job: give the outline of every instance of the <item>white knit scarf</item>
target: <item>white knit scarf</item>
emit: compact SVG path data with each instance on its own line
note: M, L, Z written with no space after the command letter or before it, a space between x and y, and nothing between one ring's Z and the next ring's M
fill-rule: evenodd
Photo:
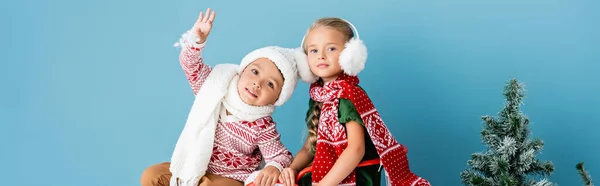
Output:
M221 111L225 109L238 119L246 121L253 121L272 114L274 110L274 106L252 106L245 103L241 100L237 91L237 84L239 77L238 65L230 64L221 64L215 66L196 95L196 97L187 119L186 124L178 140L173 154L171 160L170 170L172 174L170 181L170 186L198 186L201 177L205 175L212 154L215 132Z

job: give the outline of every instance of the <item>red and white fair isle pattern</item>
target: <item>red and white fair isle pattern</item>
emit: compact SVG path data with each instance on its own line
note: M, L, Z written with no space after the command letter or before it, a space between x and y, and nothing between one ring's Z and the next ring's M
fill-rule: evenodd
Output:
M183 47L181 51L179 56L180 64L193 91L194 95L198 92L201 86L204 82L212 70L210 66L204 63L203 64L202 52L203 46L197 47L192 46L188 45L188 46Z
M218 121L215 136L215 140L212 157L207 172L238 180L243 182L260 164L263 156L266 163L274 163L286 168L291 162L292 155L280 141L280 135L276 129L276 124L271 117L265 117L252 122L243 121L229 122ZM196 94L212 70L209 65L203 63L202 56L202 47L186 46L181 50L180 57L180 63L192 89L194 94Z
M280 141L280 134L276 131L276 126L271 117L265 117L252 122L240 121L242 122L220 122L216 130L215 139L215 143L213 149L213 154L208 168L208 172L238 180L243 182L260 164L263 156L266 162L276 163L283 167L287 167L291 163L292 155Z
M323 102L323 106L320 118L320 123L318 127L318 137L313 167L313 182L318 183L330 170L347 145L347 137L343 126L339 123L337 114L339 106L339 98L348 99L354 104L361 117L379 155L383 165L389 177L390 185L397 186L431 186L428 181L412 173L409 168L409 164L407 156L407 148L403 145L398 143L392 135L381 118L367 94L358 86L359 80L356 76L350 76L342 74L335 81L327 83L322 87L315 83L311 85L310 91L310 95L312 99L318 102ZM356 185L356 179L354 171L339 185Z

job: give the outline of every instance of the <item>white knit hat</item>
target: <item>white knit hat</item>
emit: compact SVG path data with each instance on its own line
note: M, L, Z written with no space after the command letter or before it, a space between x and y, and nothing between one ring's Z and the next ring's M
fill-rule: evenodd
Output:
M281 92L278 99L275 104L277 106L281 106L290 98L293 93L298 81L299 76L304 79L304 75L308 74L312 74L309 69L302 68L303 70L299 72L297 64L301 63L305 63L307 61L306 56L300 48L295 49L279 47L280 46L268 46L261 48L257 49L251 52L244 57L241 62L239 72L243 71L249 64L257 59L262 58L266 58L274 62L274 63L283 75L284 81ZM304 71L308 70L308 72Z

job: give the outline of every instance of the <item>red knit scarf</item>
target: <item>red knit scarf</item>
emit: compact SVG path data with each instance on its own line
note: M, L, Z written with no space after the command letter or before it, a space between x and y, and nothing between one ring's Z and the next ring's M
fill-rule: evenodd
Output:
M407 156L407 148L403 145L398 143L385 125L370 99L364 91L358 86L359 80L356 76L350 76L342 74L334 81L326 83L323 87L316 83L311 84L310 91L310 95L312 99L323 104L318 127L316 149L313 165L312 182L316 183L320 182L333 166L341 154L347 146L347 137L344 126L340 124L338 118L339 98L348 99L354 104L364 123L368 133L375 147L388 176L388 184L395 186L430 186L428 181L414 174L410 171ZM343 180L339 185L356 185L356 181L355 170L350 175Z

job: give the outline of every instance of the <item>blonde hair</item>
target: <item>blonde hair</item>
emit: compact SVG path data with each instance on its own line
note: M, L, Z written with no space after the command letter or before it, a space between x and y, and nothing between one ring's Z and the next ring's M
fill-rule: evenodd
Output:
M321 18L315 21L308 30L307 34L312 30L316 28L327 27L327 28L331 28L338 31L342 34L343 34L347 42L348 41L355 36L354 35L354 34L351 27L350 26L345 20L339 18L331 17L324 17L326 18ZM307 49L306 48L305 44L302 46L305 51Z
M343 34L347 42L348 41L355 36L349 24L344 20L339 18L331 17L326 17L317 20L312 24L307 33L316 28L326 27L331 28L338 31ZM311 149L310 150L314 153L316 150L316 145L319 120L323 103L319 102L316 102L313 107L311 112L306 122L308 130L308 140L311 145ZM324 83L320 77L317 82L321 87ZM306 53L306 47L304 43L303 48Z
M319 120L323 103L321 102L316 102L315 100L315 103L311 109L313 109L312 110L306 122L306 123L308 130L308 140L310 145L311 143L310 149L313 154L316 150L316 147L317 135ZM319 78L316 82L323 86L323 81Z

